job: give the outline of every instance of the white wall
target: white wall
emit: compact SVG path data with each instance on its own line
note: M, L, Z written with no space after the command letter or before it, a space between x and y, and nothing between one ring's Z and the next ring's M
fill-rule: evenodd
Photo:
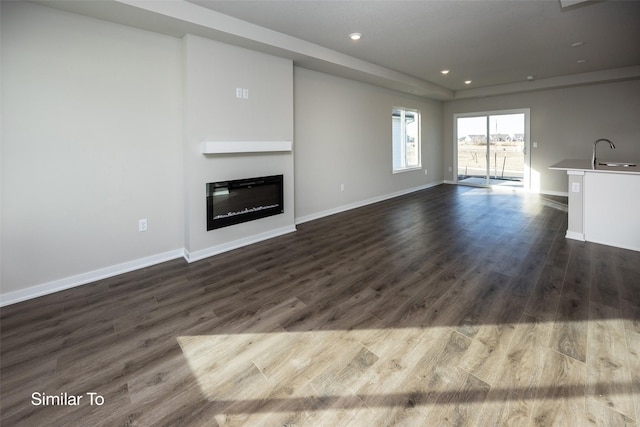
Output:
M32 296L131 268L181 255L184 247L193 259L295 227L295 220L301 222L452 179L447 167L453 164L453 113L531 107L531 139L541 145L532 152L532 167L539 172L542 191L567 192L565 173L546 169L561 158L589 157L594 138L610 137L619 148L612 153L602 146L600 158L640 161L640 81L631 81L505 96L446 102L433 101L293 66L291 61L193 36L178 39L22 2L2 2L2 142L1 296L15 299L25 294ZM205 182L281 173L285 175L285 214L210 232L206 232ZM422 170L396 174L391 173L391 110L395 105L422 111ZM203 140L295 140L293 153L232 156L204 156L199 149ZM235 87L249 88L249 100L235 99ZM138 218L149 218L149 232L137 232Z
M186 202L185 245L189 259L198 259L250 241L256 236L270 236L294 230L294 191L293 152L252 154L202 155L201 148L202 141L293 141L293 66L292 61L190 35L184 38L185 84L185 155ZM211 231L206 231L206 210L205 183L280 174L284 174L284 213ZM249 89L249 99L237 99L236 88Z
M38 285L63 286L66 278L149 257L174 256L183 243L183 206L181 58L181 40L23 2L2 2L2 231L1 290L3 295ZM148 218L149 231L138 232L138 218Z
M502 96L444 102L444 163L446 180L453 180L453 172L448 172L448 167L453 166L454 141L453 130L453 114L460 113L520 108L531 108L531 142L538 141L538 148L531 148L531 164L534 175L532 181L538 180L540 192L567 193L567 175L562 171L550 171L548 167L566 158L591 159L592 145L597 138L608 138L615 142L616 150L612 152L607 146L599 145L598 154L600 159L640 162L640 81L636 80Z
M400 93L370 85L301 68L294 67L296 210L296 219L303 221L358 205L362 203L442 181L442 103ZM423 170L392 174L391 123L391 111L394 106L420 110L422 117L422 160Z

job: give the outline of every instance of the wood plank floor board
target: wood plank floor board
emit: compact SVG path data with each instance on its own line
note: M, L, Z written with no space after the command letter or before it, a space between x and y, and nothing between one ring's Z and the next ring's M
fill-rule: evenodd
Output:
M4 307L0 310L0 325L2 325L3 332L2 337L8 340L13 337L18 337L18 339L27 335L40 332L38 326L43 325L55 325L62 316L63 310L62 304L58 302L46 302L46 297L41 297L33 300L33 308L26 310L19 310L20 304L15 304L10 306ZM4 346L0 350L0 354L4 350Z
M478 332L480 325L491 323L490 315L492 311L490 307L494 301L500 301L508 291L509 278L499 273L491 271L485 272L478 272L474 279L479 280L482 284L479 288L479 293L471 297L463 297L463 300L467 302L462 308L458 323L454 328L459 332L469 337L473 338Z
M620 413L632 419L636 419L634 397L624 325L619 315L620 311L607 305L603 305L592 302L590 306L590 320L588 328L587 371L587 391L588 395Z
M380 397L390 390L404 390L405 380L412 370L420 361L434 346L434 342L440 341L442 336L445 332L445 328L433 328L424 332L416 328L403 328L399 329L382 329L359 340L381 359L371 369L363 373L359 379L352 385L352 389L367 405L376 406Z
M635 332L640 334L640 304L637 305L624 299L621 299L621 312L624 319L624 324L626 330Z
M616 267L620 275L619 290L620 302L626 329L640 333L640 273L635 265L633 267L634 257L624 252L617 254L622 260L622 264Z
M479 326L469 349L460 362L461 367L485 382L491 384L495 383L505 359L516 329L517 324L523 313L527 298L520 294L511 291L519 283L516 279L512 279L508 289L498 297L494 299L486 309L483 321Z
M442 185L301 224L295 232L192 263L174 260L0 309L0 424L15 426L296 426L554 426L637 426L640 413L640 253L565 239L567 198ZM50 394L97 392L105 397L105 405L35 405L30 402L33 391Z
M553 352L548 352L545 366L543 370L531 415L531 426L564 425L569 419L576 425L588 425L585 403L585 397L586 387L584 381L586 377L586 364L559 353Z
M601 401L591 397L586 398L586 408L589 425L593 425L605 427L636 427L639 425L636 420L630 418L616 411L612 408L608 406Z
M589 263L584 262L585 257L589 256L587 244L580 242L570 242L571 249L562 286L561 297L559 301L552 341L552 348L566 355L581 361L586 362L587 328L589 316L589 290L590 274Z
M586 362L588 327L588 302L586 298L568 297L561 297L557 317L560 321L555 322L552 339L552 348L559 352L582 362Z
M425 314L425 310L442 296L447 291L452 280L456 278L455 274L450 275L446 270L439 274L426 278L419 274L415 275L411 275L407 278L408 282L400 280L391 284L401 286L397 295L388 295L381 293L377 303L371 306L370 311L376 317L383 320L385 324L398 328L407 327L412 327L420 325ZM408 290L408 295L403 294L403 290ZM406 283L408 288L402 287Z
M517 326L502 368L487 396L488 404L483 406L478 419L479 425L528 425L531 421L534 401L548 355L551 350L547 350L550 337L550 325L524 314L522 320Z
M590 300L596 303L610 306L616 308L620 308L619 288L621 281L615 267L614 254L612 251L608 251L600 245L595 245L590 247L592 260L591 265L591 273Z
M589 290L591 279L590 280L591 268L590 270L591 263L587 261L590 256L589 244L585 242L579 242L573 241L570 243L571 251L567 264L563 286L563 295L566 296L577 292L580 296L584 295L585 288Z
M56 360L49 357L48 359L30 361L32 362L15 369L19 374L10 376L3 375L0 381L0 393L2 396L2 419L12 417L21 412L25 412L25 399L31 399L31 394L40 390L43 383L47 383L55 374Z
M634 400L636 415L636 421L640 415L640 391L640 334L633 331L625 331L626 342L628 351L627 356L629 365L629 369L631 377L631 386L633 393L636 397Z
M542 320L552 320L555 318L562 289L563 280L565 273L565 269L552 266L545 267L533 289L524 312L532 316Z
M490 389L489 385L471 374L467 374L464 383L454 392L441 395L436 404L438 408L434 408L429 412L428 419L435 419L439 420L439 425L446 426L473 426L477 425L477 419L479 412L482 407Z

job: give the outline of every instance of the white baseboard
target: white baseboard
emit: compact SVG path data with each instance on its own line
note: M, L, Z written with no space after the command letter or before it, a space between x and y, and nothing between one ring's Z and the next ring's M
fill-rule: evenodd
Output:
M215 255L232 250L255 243L297 231L295 225L292 225L272 230L252 236L230 242L223 244L192 252L184 249L184 258L190 263Z
M570 239L582 241L585 241L585 238L584 233L580 233L572 231L567 230L565 237Z
M9 305L49 294L111 277L164 262L182 257L183 253L182 248L170 251L100 269L76 275L4 294L0 295L0 307Z
M340 206L330 209L296 218L295 220L296 224L300 224L306 222L318 219L335 214L386 200L429 188L442 184L444 181L435 182L412 188L364 200Z
M556 196L568 197L568 192L562 192L546 190L541 190L540 189L539 194L547 195Z
M174 250L138 259L80 274L0 295L0 307L13 304L93 282L157 264L182 257L189 263L248 245L296 231L295 224L212 247L192 252L184 248ZM442 184L444 180L435 182L345 205L295 219L297 224L309 221L352 209L364 206L408 194Z
M295 226L288 226L246 238L194 252L190 252L184 248L174 250L127 262L104 268L80 274L0 295L0 307L17 303L67 289L90 283L171 260L183 257L190 263L211 256L255 243L285 234L296 231Z
M568 192L563 192L547 190L520 189L516 189L516 191L520 191L539 194L546 195L555 196L559 196L568 197ZM446 184L455 184L453 185L459 184L458 182L451 180L444 180L443 182ZM496 186L493 188L500 188L500 186ZM512 189L508 187L504 187L506 188L511 190Z

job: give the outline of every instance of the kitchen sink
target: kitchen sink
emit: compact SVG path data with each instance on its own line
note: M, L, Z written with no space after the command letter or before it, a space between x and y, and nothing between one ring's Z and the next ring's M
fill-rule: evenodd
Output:
M618 167L634 167L638 166L634 163L620 162L601 162L598 164L603 166Z

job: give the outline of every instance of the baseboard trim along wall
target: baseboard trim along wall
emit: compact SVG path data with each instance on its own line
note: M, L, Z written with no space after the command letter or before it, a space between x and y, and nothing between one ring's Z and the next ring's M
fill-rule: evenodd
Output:
M178 249L155 255L76 275L5 294L0 295L0 307L13 304L89 283L182 257L189 263L255 243L296 231L296 227L293 225L280 228L223 244L192 252L184 248ZM296 223L302 223L352 209L414 192L441 184L443 180L428 184L342 206L296 219Z
M568 192L562 192L546 190L541 190L537 193L544 195L557 196L565 197L568 197Z
M577 240L581 241L585 241L585 238L583 233L580 233L572 231L567 230L565 237L569 239Z
M96 270L76 275L20 290L0 295L0 307L13 304L100 280L182 257L190 263L209 257L296 231L295 225L280 228L223 244L192 252L184 248L174 250ZM356 202L308 215L296 218L294 223L299 224L397 197L436 186L445 183L450 184L450 181L437 181L428 184ZM543 194L567 195L563 193L546 192ZM572 238L579 238L579 236L566 236Z
M534 190L530 189L526 190L522 189L515 189L507 187L507 191L523 191L538 194L553 196L559 196L568 197L568 192L563 192L547 190ZM463 185L455 181L449 180L444 180L443 182L444 184L459 185ZM476 186L479 188L484 188L486 187L480 186ZM494 188L500 188L500 186L494 186Z
M0 295L0 307L9 305L90 283L129 272L183 257L189 263L194 262L215 255L285 234L296 231L295 226L288 226L238 240L197 251L191 252L184 248L174 250L131 261L100 269L76 275L20 290Z
M442 181L435 182L388 194L340 206L330 209L312 214L299 217L295 219L296 224L300 224L317 219L364 206L415 192L439 185L443 183Z
M186 249L184 249L184 257L186 261L190 263L212 256L256 243L296 231L296 226L286 226L255 235L233 241L223 244L192 252L190 252Z
M31 299L93 282L150 266L171 260L179 258L183 256L183 248L174 250L138 259L80 274L57 280L1 295L0 296L0 307Z

